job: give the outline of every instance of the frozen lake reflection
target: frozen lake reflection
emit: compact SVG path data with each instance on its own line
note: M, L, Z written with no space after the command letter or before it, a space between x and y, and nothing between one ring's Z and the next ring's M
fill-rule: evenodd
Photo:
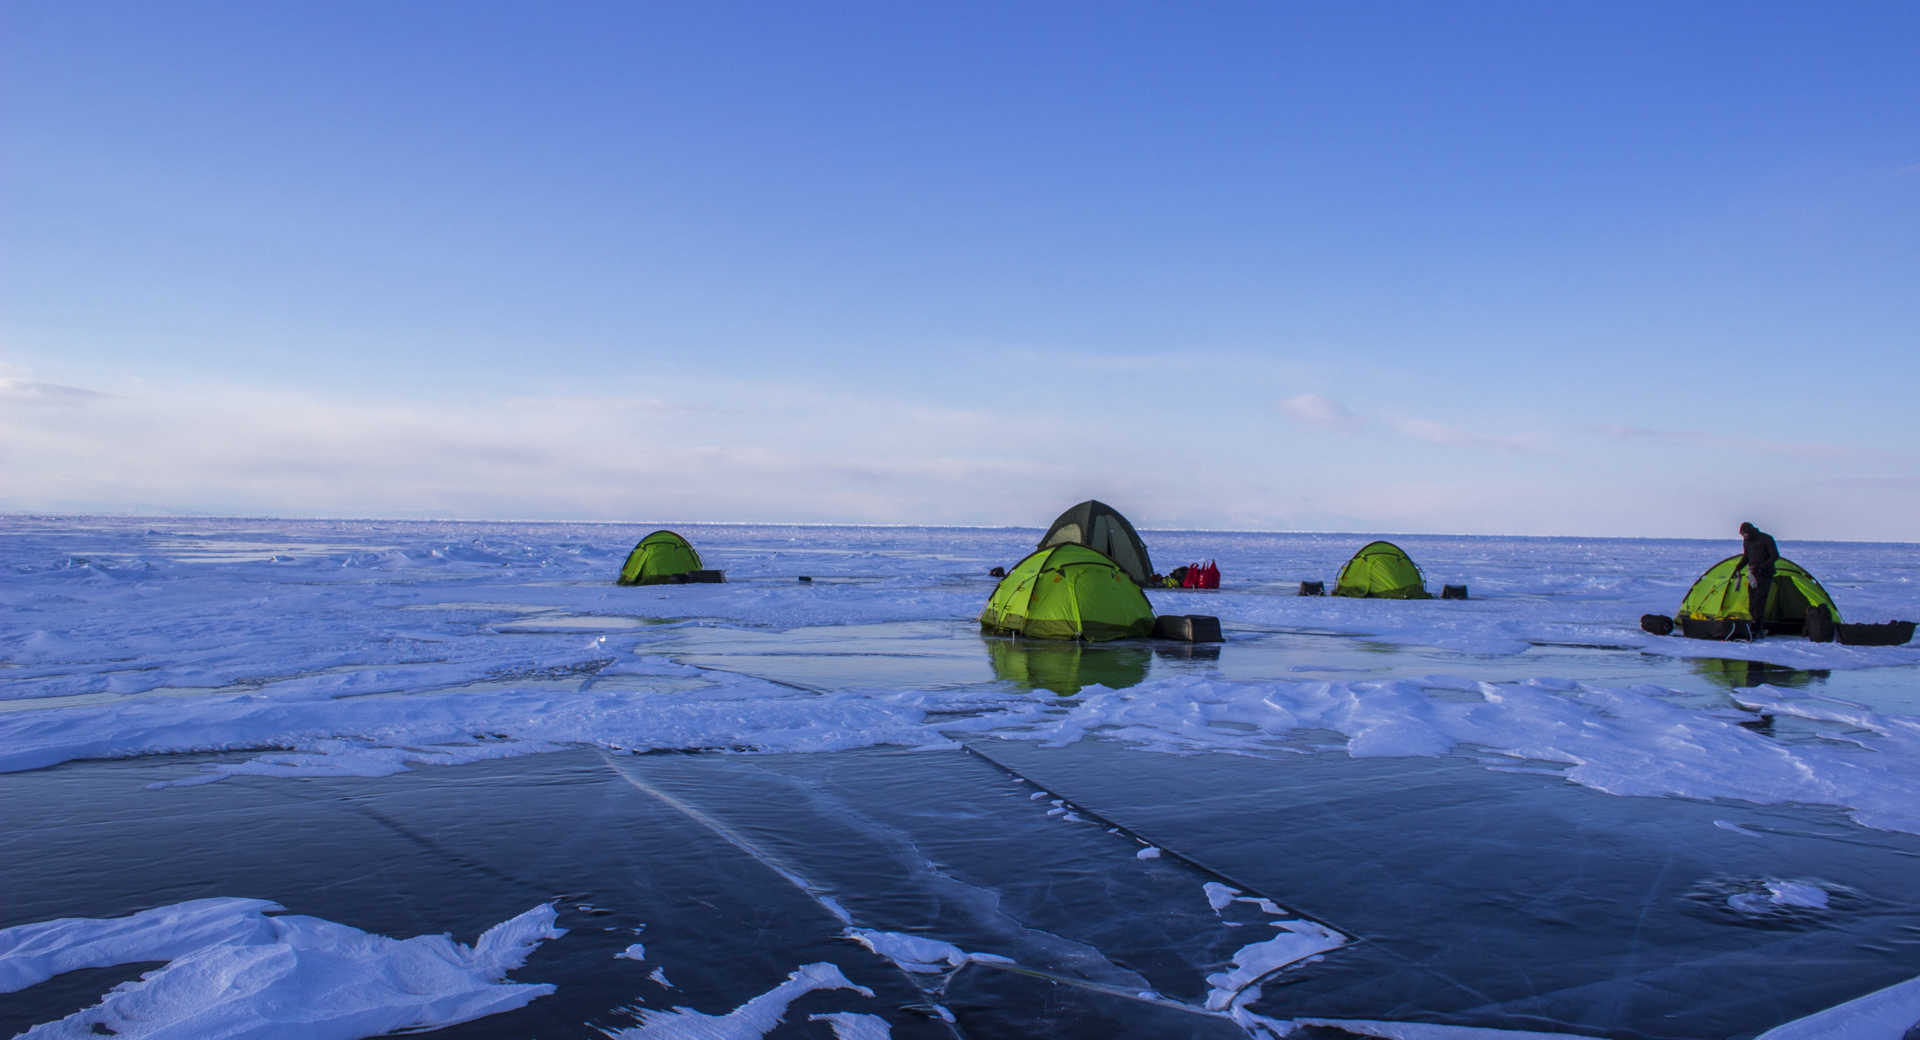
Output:
M728 584L617 588L610 579L645 527L12 519L0 522L0 791L7 898L0 910L0 1035L369 1036L400 1029L479 1037L1486 1036L1488 1031L1631 1037L1896 1036L1920 1019L1920 649L1695 642L1640 633L1726 545L1679 542L1404 537L1431 584L1468 584L1472 600L1392 602L1297 597L1299 580L1326 580L1366 537L1147 532L1156 560L1219 559L1222 590L1151 592L1157 610L1220 616L1225 645L1055 645L982 637L973 621L1002 567L1026 553L1037 530L681 527ZM1915 546L1783 544L1857 621L1920 615Z

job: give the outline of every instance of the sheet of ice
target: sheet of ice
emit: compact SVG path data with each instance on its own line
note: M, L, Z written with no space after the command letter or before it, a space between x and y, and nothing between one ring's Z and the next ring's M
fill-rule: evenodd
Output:
M1504 1030L1404 1022L1303 1018L1293 1020L1292 1024L1302 1026L1322 1026L1336 1028L1352 1034L1392 1040L1591 1040L1585 1034L1578 1034Z
M1911 776L1920 758L1920 722L1868 711L1813 711L1784 697L1766 702L1782 713L1845 724L1849 743L1784 743L1675 700L1662 688L1621 689L1552 680L1480 685L1477 700L1407 682L1233 684L1181 677L1115 691L1090 689L1069 704L1043 703L1019 694L971 690L809 693L746 678L718 675L702 690L653 693L609 684L578 691L526 688L285 702L238 694L162 703L139 699L106 708L0 713L0 771L36 768L79 758L258 748L292 748L214 767L203 779L232 775L386 775L414 764L449 765L581 743L630 750L705 749L805 752L887 744L930 748L985 735L1062 745L1091 736L1155 751L1265 753L1295 748L1300 734L1340 733L1353 756L1440 755L1471 746L1519 763L1557 765L1567 780L1610 793L1834 805L1869 826L1920 834L1920 803L1911 797Z
M590 525L355 524L303 522L49 520L0 517L0 563L22 580L0 591L0 605L22 606L23 630L0 651L17 664L57 666L20 675L39 687L13 697L106 689L101 674L58 668L78 658L100 664L138 660L139 667L109 670L124 689L190 688L404 662L477 664L501 627L529 618L695 619L781 629L976 615L991 584L984 569L1025 551L1029 532L921 529L734 527L689 528L694 538L736 580L727 586L610 587L632 530ZM1463 603L1367 601L1291 595L1299 577L1329 577L1356 545L1352 536L1155 533L1175 559L1185 545L1227 559L1239 579L1207 602L1233 626L1352 632L1377 641L1515 652L1532 639L1612 643L1672 654L1746 654L1803 667L1855 667L1916 661L1916 648L1856 648L1783 640L1746 648L1647 635L1633 625L1640 613L1671 613L1692 578L1726 553L1716 543L1529 539L1402 539L1437 581L1470 582L1477 598ZM1919 614L1920 580L1913 546L1815 545L1792 547L1857 621ZM792 582L798 560L833 564L809 569L864 577L856 583ZM129 626L112 609L135 601L169 608ZM1193 606L1196 594L1155 590L1162 607ZM247 665L264 657L289 667L263 673ZM411 625L388 625L393 610L409 611ZM271 653L231 653L238 645Z
M1803 880L1764 879L1759 891L1735 893L1727 897L1727 903L1733 909L1750 914L1767 914L1783 908L1825 909L1830 903L1828 891L1814 882Z
M809 1021L827 1021L833 1030L835 1040L890 1040L891 1028L885 1020L876 1016L842 1012L809 1015Z
M1210 1011L1229 1011L1246 1002L1250 987L1260 979L1291 965L1345 945L1350 940L1347 936L1316 922L1294 918L1285 909L1262 897L1244 895L1240 890L1223 883L1210 881L1203 884L1203 893L1211 909L1231 926L1243 926L1252 922L1226 920L1226 912L1238 904L1250 905L1268 918L1263 924L1279 930L1281 934L1244 945L1233 954L1227 971L1207 975L1209 989L1204 1006Z
M62 919L0 931L0 978L25 986L71 969L166 960L168 964L106 994L98 1005L26 1031L27 1040L99 1034L148 1038L266 1038L293 1035L328 1040L350 1040L398 1031L438 1028L518 1008L553 991L553 986L504 981L541 942L561 936L553 906L541 905L487 930L470 948L444 935L395 940L309 916L266 916L280 906L260 900L210 899L158 908L120 919Z
M967 952L945 941L901 933L855 928L848 928L845 933L846 937L861 944L871 951L892 961L908 972L923 974L937 973L975 963L1013 964L1013 959L1001 955Z
M1891 1040L1911 1036L1915 1028L1920 1026L1920 977L1879 990L1818 1013L1771 1029L1760 1035L1756 1040L1868 1040L1872 1038L1887 1038Z
M1773 902L1779 905L1800 907L1823 908L1829 904L1829 898L1826 890L1815 884L1803 881L1769 881L1768 886Z
M1340 947L1348 941L1346 937L1315 922L1300 919L1271 922L1281 932L1273 938L1245 945L1233 954L1229 970L1208 975L1207 980L1211 988L1205 1006L1211 1010L1223 1010L1233 1005L1237 997L1256 981L1285 967Z
M1346 633L1372 646L1466 650L1459 673L1395 680L1305 681L1282 674L1232 682L1201 670L1153 671L1131 688L1090 687L1068 702L1000 684L803 688L678 662L667 649L691 632L720 632L777 648L802 626L819 626L813 645L832 646L839 626L911 621L966 629L993 585L985 570L1022 556L1038 531L710 526L686 529L708 560L729 573L728 585L615 588L608 580L644 527L187 520L0 519L0 772L84 759L190 752L249 752L196 777L378 775L585 744L634 750L827 751L882 744L932 748L987 736L1061 744L1088 737L1166 753L1278 754L1337 747L1354 756L1477 755L1492 768L1554 771L1571 782L1613 793L1839 806L1867 826L1920 833L1920 808L1909 779L1920 767L1920 711L1842 703L1771 687L1741 689L1749 707L1814 727L1825 740L1780 741L1662 687L1538 671L1512 679L1540 642L1612 646L1647 654L1743 657L1806 669L1920 667L1920 646L1865 648L1783 639L1742 646L1645 635L1633 624L1641 613L1670 613L1692 578L1729 551L1725 543L1423 537L1401 539L1433 583L1468 583L1475 598L1464 602L1344 600L1293 595L1300 578L1327 579L1362 540L1351 536L1149 532L1157 559L1218 558L1228 579L1220 593L1150 592L1162 609L1218 613L1234 638L1261 631ZM1788 544L1789 555L1818 574L1851 620L1920 615L1920 550L1911 545ZM1503 662L1498 680L1475 674L1476 660Z
M61 919L0 929L0 992L14 992L72 970L157 961L170 961L210 945L258 941L268 927L265 913L285 909L277 903L258 899L213 898L148 909L120 919Z
M1920 800L1912 796L1912 777L1920 761L1920 719L1856 709L1815 711L1771 691L1742 691L1812 719L1841 722L1847 729L1846 741L1784 742L1687 703L1661 687L1619 688L1561 679L1475 684L1475 696L1462 696L1459 685L1404 681L1227 683L1185 677L1114 691L1092 690L1011 726L1006 714L954 721L943 727L951 735L970 732L1063 746L1088 737L1115 740L1153 751L1271 753L1304 736L1339 734L1346 752L1355 756L1431 756L1472 749L1516 763L1554 766L1568 781L1613 794L1829 805L1847 810L1863 825L1920 834Z
M771 990L722 1015L710 1015L688 1008L676 1008L671 1010L639 1009L639 1026L604 1033L615 1040L755 1040L768 1034L784 1019L790 1004L804 994L820 990L848 989L871 998L872 991L848 981L838 967L830 963L821 962L802 966Z
M244 694L161 701L140 698L102 708L0 713L0 772L38 768L76 759L260 748L299 749L218 767L217 775L387 775L413 764L445 765L536 752L567 744L587 744L627 750L686 749L821 751L885 744L950 747L951 741L927 721L929 712L958 712L990 705L993 698L961 691L822 696L719 672L696 696L605 685L585 690L519 687L335 700L279 700Z

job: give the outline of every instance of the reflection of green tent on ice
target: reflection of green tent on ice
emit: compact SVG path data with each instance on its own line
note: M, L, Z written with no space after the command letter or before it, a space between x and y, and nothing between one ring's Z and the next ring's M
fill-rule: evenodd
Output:
M1145 648L1133 645L1094 647L1075 641L1071 642L988 639L986 643L994 672L999 679L1027 687L1048 690L1061 695L1073 695L1086 686L1100 685L1114 690L1137 685L1147 677L1152 654Z
M1696 673L1713 684L1731 690L1767 684L1779 687L1806 688L1817 682L1825 682L1831 673L1827 670L1811 670L1797 669L1755 660L1705 657L1691 659L1689 663Z
M698 554L682 536L666 529L647 534L631 551L622 568L618 581L619 585L650 585L692 580L690 575L702 570L702 562Z
M1374 598L1419 599L1433 598L1425 589L1421 572L1402 549L1387 541L1375 541L1361 548L1342 569L1331 594L1335 596Z
M1153 630L1154 614L1143 592L1113 560L1080 544L1041 548L1021 561L999 582L979 620L984 631L1051 639L1083 639L1093 641L1148 636Z
M1070 544L1086 546L1106 556L1138 584L1144 586L1152 584L1153 569L1146 547L1131 524L1113 508L1098 500L1087 500L1069 508L1055 520L1039 543L1039 548Z
M1695 583L1685 596L1675 618L1684 625L1688 621L1751 621L1746 574L1740 556L1736 555L1723 560L1709 568ZM1826 607L1835 623L1841 622L1840 612L1827 592L1812 575L1790 560L1779 558L1763 610L1767 632L1798 634L1803 631L1809 613L1816 607Z

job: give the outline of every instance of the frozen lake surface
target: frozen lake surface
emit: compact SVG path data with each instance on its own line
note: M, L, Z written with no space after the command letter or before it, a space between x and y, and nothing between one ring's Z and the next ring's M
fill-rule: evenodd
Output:
M1033 547L1037 529L680 526L726 584L617 588L611 578L646 526L0 518L0 1036L367 1036L408 1029L460 1037L1492 1037L1905 1037L1920 1013L1920 648L1692 641L1641 633L1642 613L1673 613L1688 584L1738 543L1421 537L1396 538L1438 586L1469 585L1469 601L1364 601L1296 596L1300 580L1328 581L1368 536L1144 532L1159 567L1218 559L1222 590L1149 592L1157 611L1218 615L1225 644L1049 645L982 637L975 622L995 579ZM1819 577L1850 622L1920 617L1920 546L1783 541L1781 551Z

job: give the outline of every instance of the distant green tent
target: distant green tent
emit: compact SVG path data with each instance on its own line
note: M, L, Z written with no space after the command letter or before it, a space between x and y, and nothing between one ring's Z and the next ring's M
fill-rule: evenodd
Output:
M1153 628L1154 614L1141 589L1115 562L1097 551L1078 545L1062 545L1038 550L1017 564L998 584L979 620L984 631L1040 638L1102 640L1148 636Z
M1153 568L1146 547L1131 523L1111 506L1097 500L1087 500L1069 508L1055 520L1038 544L1039 548L1068 544L1077 544L1091 548L1108 557L1141 586L1153 585Z
M622 568L618 581L619 585L642 585L670 583L678 576L701 570L703 565L698 554L682 536L666 529L650 533L638 543L628 556Z
M1425 589L1421 572L1402 549L1387 541L1375 541L1363 547L1342 568L1331 595L1349 597L1409 599L1427 599L1432 597Z
M1741 556L1735 555L1723 560L1709 568L1688 591L1676 616L1677 620L1751 620L1748 598L1746 575ZM1826 606L1836 624L1842 621L1839 610L1828 593L1810 573L1788 559L1779 558L1761 619L1770 629L1797 632L1802 629L1809 611L1815 606Z

